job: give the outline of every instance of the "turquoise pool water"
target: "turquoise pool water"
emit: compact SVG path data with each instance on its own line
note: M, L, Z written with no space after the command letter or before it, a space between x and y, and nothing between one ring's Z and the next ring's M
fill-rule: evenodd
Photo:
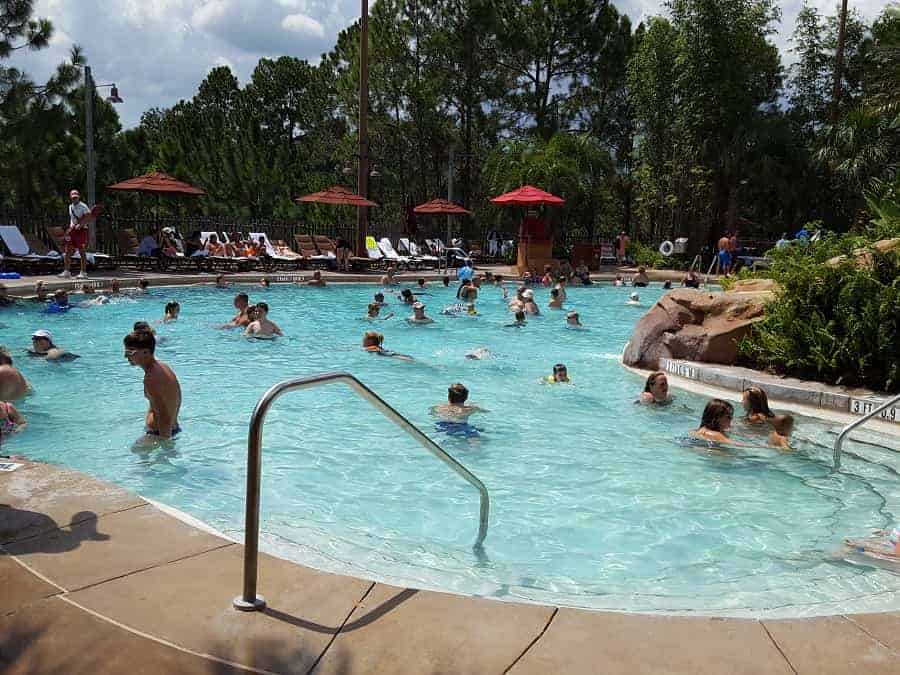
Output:
M182 510L239 539L242 533L248 417L260 395L279 379L342 369L357 375L481 478L491 493L492 511L484 561L472 555L479 505L474 490L345 387L335 386L288 394L271 411L265 430L261 521L265 550L315 567L424 588L592 608L764 615L793 615L900 608L900 578L888 571L833 559L842 539L894 523L900 489L890 453L855 443L849 448L869 459L846 458L843 473L830 475L831 425L801 419L797 453L783 454L761 447L718 455L687 447L677 441L697 425L705 399L676 390L677 404L662 410L632 405L643 384L616 361L637 318L663 293L660 288L641 289L642 308L625 306L630 290L608 286L570 289L568 306L580 310L586 331L566 330L562 313L548 311L521 330L502 327L509 319L498 289L482 289L478 316L440 317L440 307L454 302L453 290L431 287L425 301L437 324L415 328L398 317L374 325L386 335L386 347L415 356L413 364L363 353L360 336L373 325L360 319L376 287L349 284L322 290L283 285L267 289L159 288L142 298L48 316L31 304L1 311L2 338L37 392L20 405L30 424L22 435L4 440L3 450L79 469ZM173 366L183 387L182 433L174 450L134 451L146 408L139 371L125 363L121 340L134 321L159 319L169 298L182 303L182 320L159 328L158 357ZM271 342L251 341L216 327L233 316L232 297L240 289L265 302L288 337ZM438 432L428 407L445 400L447 386L458 381L469 387L472 402L490 411L471 419L482 432L476 441ZM32 330L52 329L57 344L81 355L79 361L55 365L23 356ZM574 386L550 386L539 383L557 361L567 363ZM486 346L493 355L483 362L465 359L466 352ZM539 305L546 307L548 291L536 290ZM389 297L400 317L410 313Z

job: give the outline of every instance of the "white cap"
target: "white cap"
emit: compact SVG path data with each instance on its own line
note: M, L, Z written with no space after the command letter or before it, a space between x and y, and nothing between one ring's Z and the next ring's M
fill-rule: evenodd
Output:
M51 332L45 329L41 329L34 332L32 336L34 338L44 338L52 342L52 336Z
M639 296L638 293L634 292L632 294L631 292L630 299L633 300L639 300Z
M70 198L75 197L79 197L80 199L80 194L78 190L76 189L72 189L69 194Z
M425 307L425 305L424 304L420 302L417 302L413 304L413 309L424 309Z
M530 289L526 289L522 294L523 297L529 299L533 298L534 294L532 290Z

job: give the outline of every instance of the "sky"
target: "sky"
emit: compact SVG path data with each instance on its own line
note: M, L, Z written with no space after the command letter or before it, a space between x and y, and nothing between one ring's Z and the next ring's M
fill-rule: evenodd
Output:
M289 55L317 62L322 54L330 50L339 31L359 18L360 0L36 0L35 17L50 18L56 31L49 47L39 52L17 52L9 63L22 69L38 82L46 79L60 62L65 60L72 45L79 44L87 56L96 84L116 83L124 103L117 106L124 127L138 125L142 112L151 107L169 107L180 100L191 98L211 67L227 64L244 84L260 58ZM775 41L781 50L783 63L792 62L789 39L802 0L781 0L782 20ZM662 3L655 0L613 0L619 11L630 15L634 24L647 17L662 13ZM886 0L854 0L849 4L871 20L885 7ZM812 0L823 13L834 13L837 0Z

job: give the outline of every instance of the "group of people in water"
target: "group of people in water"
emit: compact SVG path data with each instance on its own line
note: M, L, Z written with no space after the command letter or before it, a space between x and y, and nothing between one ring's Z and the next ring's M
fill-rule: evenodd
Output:
M767 395L763 389L757 386L750 386L742 392L742 403L745 415L740 420L748 428L762 429L767 432L767 444L780 450L791 451L790 437L794 426L794 417L789 414L776 415L769 407ZM734 405L717 397L707 403L704 409L699 427L690 433L692 438L717 444L743 447L760 445L758 444L736 439L727 434L731 429L734 416ZM668 379L663 371L655 371L647 377L644 389L636 402L647 405L669 405L674 399L669 392Z

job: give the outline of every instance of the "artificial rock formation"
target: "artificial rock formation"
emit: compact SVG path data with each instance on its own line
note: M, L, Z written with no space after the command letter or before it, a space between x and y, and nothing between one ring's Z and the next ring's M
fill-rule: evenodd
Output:
M900 238L892 238L894 239L881 240L873 244L870 249L855 249L852 254L857 264L862 267L871 267L874 261L871 249L875 250L883 254L893 251L900 250ZM841 255L828 260L825 264L829 266L835 267L841 264L847 260L847 255Z
M639 320L624 351L623 360L626 365L648 369L658 369L660 357L733 365L737 358L737 343L749 330L752 324L762 319L765 305L772 297L776 287L774 281L754 279L736 283L732 289L723 294L714 294L692 289L676 289L666 294Z

